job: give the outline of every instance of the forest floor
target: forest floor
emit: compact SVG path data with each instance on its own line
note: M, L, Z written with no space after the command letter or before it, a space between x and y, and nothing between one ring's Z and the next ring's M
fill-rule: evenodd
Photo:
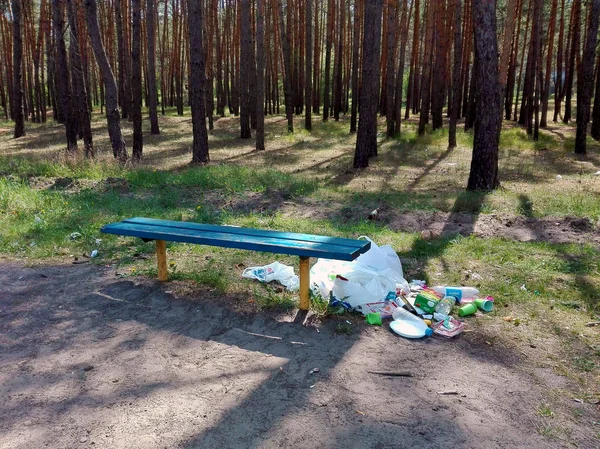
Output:
M470 161L471 134L459 132L459 148L447 150L445 129L418 138L410 121L400 139L381 140L379 155L366 170L351 169L354 141L346 121L315 124L314 132L286 135L283 117L268 119L266 152L254 152L252 142L238 139L236 118L219 119L210 133L211 165L190 168L190 117L162 116L160 136L145 136L144 162L122 168L111 162L103 121L98 115L93 123L99 162L66 159L63 153L64 129L58 125L31 125L25 138L11 139L9 125L0 123L0 392L0 448L85 446L106 447L416 447L513 448L600 447L600 326L585 326L600 315L600 175L600 150L591 139L587 158L572 156L574 127L554 124L533 143L520 128L507 124L502 135L500 162L501 190L488 194L464 192ZM429 283L474 285L497 299L494 313L468 318L468 332L453 340L405 341L383 328L366 327L359 315L327 316L316 305L307 327L295 322L296 295L240 278L243 268L273 262L275 255L188 245L168 245L172 281L162 286L152 280L156 275L151 244L99 234L100 225L130 216L148 216L352 237L367 235L380 244L392 244L401 258L406 279L424 279ZM371 370L413 372L413 378L387 378L367 373ZM295 258L278 255L279 261L297 266ZM130 145L131 127L125 122L125 137ZM99 250L99 258L88 258L92 249ZM376 220L366 219L377 208Z

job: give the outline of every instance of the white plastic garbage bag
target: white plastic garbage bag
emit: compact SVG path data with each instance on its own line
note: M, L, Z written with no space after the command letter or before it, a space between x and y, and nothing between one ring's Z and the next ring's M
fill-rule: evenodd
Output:
M311 270L311 285L313 289L317 289L323 298L328 298L331 292L338 299L347 303L354 308L369 303L385 301L391 291L395 293L399 290L409 294L410 290L407 282L403 277L401 262L394 250L388 245L379 247L366 237L371 243L371 249L351 263L325 259L319 259Z
M242 274L242 277L250 279L255 279L261 282L267 283L273 281L277 281L286 287L289 291L297 291L299 288L299 277L294 274L294 268L277 262L274 262L268 265L259 267L250 267L245 269Z

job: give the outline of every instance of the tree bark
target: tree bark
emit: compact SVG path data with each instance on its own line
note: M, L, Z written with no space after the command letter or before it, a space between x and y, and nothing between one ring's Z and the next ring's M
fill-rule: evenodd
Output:
M557 122L561 107L561 100L563 92L563 69L562 71L563 58L564 25L565 9L565 0L561 0L561 11L559 33L556 64L555 89L555 101L553 121Z
M593 88L594 68L595 56L599 24L600 8L600 0L592 0L591 4L588 9L588 25L583 53L579 71L577 94L577 128L574 153L579 154L586 154L586 148L587 128L590 117L590 105Z
M86 15L87 28L90 41L92 47L99 67L103 82L104 88L108 130L114 157L124 163L128 157L126 147L122 135L120 123L120 114L118 104L118 94L117 85L102 42L98 21L96 0L84 0Z
M340 0L338 22L339 25L338 30L338 38L335 59L334 82L334 97L333 112L335 121L339 121L340 114L342 107L342 97L343 75L342 71L343 69L343 52L345 16L345 11L344 0Z
M119 92L119 104L121 107L121 115L123 119L128 118L129 114L131 97L129 85L129 76L128 65L126 62L126 47L123 26L123 20L121 0L115 0L114 9L115 7L115 16L117 40L118 66Z
M54 29L56 50L57 92L57 99L61 104L61 108L64 114L66 138L67 138L67 151L72 154L77 154L77 124L73 110L72 91L69 74L64 35L65 31L64 26L64 21L63 0L52 0L53 12L53 25Z
M203 21L202 0L190 0L188 5L189 11L188 30L190 45L190 93L192 117L193 138L192 151L192 164L205 164L209 162L208 132L206 123L205 88L205 64L203 46Z
M284 15L282 1L278 0L278 4L280 28L285 72L284 77L285 104L288 127L288 133L294 133L293 115L294 111L293 102L294 97L292 79L291 55L290 42L291 24L287 23L288 29L286 32L286 25L284 22Z
M250 95L249 86L251 74L251 61L250 57L252 42L250 17L251 13L250 6L250 0L241 0L241 26L240 30L241 36L240 82L239 80L240 88L240 137L243 139L251 138L250 119Z
M571 105L574 77L576 67L575 64L576 57L579 51L580 28L581 14L581 0L573 0L572 10L571 39L571 47L569 53L568 67L566 76L565 87L565 113L563 117L563 122L567 123L570 121L572 113L572 105Z
M351 83L352 95L351 116L350 133L355 133L356 131L359 96L359 84L358 75L359 71L360 35L360 30L361 12L363 8L363 0L356 0L354 12L353 37L352 77Z
M329 117L330 105L330 82L331 78L330 74L331 66L331 53L333 41L333 33L335 17L335 0L329 0L327 11L327 30L326 45L325 68L324 93L323 116L323 121L327 121Z
M155 63L156 65L155 44L156 40L155 35L155 0L147 0L146 7L147 60L147 75L148 105L151 129L151 135L160 135L160 131L158 122L157 99L156 70Z
M312 6L313 0L306 0L305 16L305 94L304 98L305 108L305 129L311 132L312 128L312 80L313 60L313 56L312 52L313 48L313 41L312 24L313 10Z
M454 12L454 61L452 77L452 89L453 89L449 128L449 147L453 148L457 146L456 135L456 130L461 98L460 99L461 81L462 55L461 16L461 4L462 0L454 0L453 10Z
M22 36L21 13L22 0L12 0L13 26L13 90L12 101L13 99L12 112L13 118L15 122L14 131L14 138L18 138L25 135L24 123L23 100L22 59L23 46L22 43Z
M475 62L474 73L477 92L476 97L476 116L475 121L473 153L467 190L493 190L499 186L498 175L498 153L501 125L499 119L502 107L498 65L498 52L496 32L496 0L475 0L472 5L475 46Z
M386 137L394 137L394 127L395 111L394 107L395 81L395 46L396 30L398 14L398 9L395 0L388 0L387 13L387 36L385 36L387 43L386 65L385 90Z
M132 158L137 161L141 160L143 148L142 115L141 109L142 107L142 78L141 55L141 0L131 0L132 8L132 35L131 58L131 83L132 101L131 116L133 123L133 137Z
M377 156L377 110L380 85L380 69L379 64L382 18L383 0L368 0L365 4L363 50L362 85L360 96L360 113L354 160L354 168L368 167L369 157Z
M395 85L394 114L394 135L399 136L401 130L403 87L405 64L406 47L408 39L408 34L410 22L410 17L414 1L410 4L410 10L408 10L407 4L407 0L404 0L402 8L400 24L400 30L401 36L399 61Z
M256 139L256 148L259 152L265 149L265 119L264 121L265 111L264 101L265 93L265 0L257 0L257 15L256 32L257 62L256 72L257 74L256 113L257 118ZM307 113L310 113L310 105L307 105Z
M545 77L542 89L542 110L541 114L540 127L543 128L547 127L547 117L549 101L550 85L552 69L552 58L554 51L554 44L557 8L558 0L553 0L551 8L547 43L548 41L546 59ZM557 79L555 85L559 84Z
M84 141L84 153L87 158L94 158L94 153L93 140L91 128L90 106L88 103L88 97L84 78L80 52L78 19L77 16L77 6L75 0L68 0L68 16L70 36L71 74L73 89L73 95L76 100L77 120L80 132Z
M435 7L437 0L430 0L427 8L426 23L426 34L421 81L421 102L420 115L418 129L418 135L423 135L425 132L425 127L429 120L429 116L431 97L431 80L432 70L433 48L433 42L435 23Z

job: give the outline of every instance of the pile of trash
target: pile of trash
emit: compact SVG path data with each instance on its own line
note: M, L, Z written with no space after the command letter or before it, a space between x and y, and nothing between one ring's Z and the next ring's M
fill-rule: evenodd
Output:
M456 309L459 318L474 314L479 310L489 312L493 309L494 301L492 297L481 297L479 290L473 287L427 286L424 281L416 280L409 283L404 279L401 261L392 247L388 245L380 246L367 237L363 237L371 242L370 249L353 261L349 262L326 259L319 259L310 270L310 282L313 295L328 300L330 308L337 311L353 311L362 313L369 324L382 325L383 320L391 319L390 328L397 334L407 338L420 338L436 334L447 337L453 337L461 333L465 327L465 323L452 316L452 312ZM278 281L292 291L298 290L299 280L292 268L276 262L263 267L252 267L245 270L242 276L263 282Z
M407 338L420 338L434 334L450 337L460 334L465 329L465 324L452 316L452 310L458 307L458 315L462 317L476 313L478 309L488 312L493 309L493 297L481 298L478 289L471 287L460 287L438 286L429 289L423 281L416 280L409 283L404 279L401 262L395 251L388 245L379 247L371 240L371 249L352 262L343 262L323 259L319 259L311 270L311 282L313 293L329 298L330 307L362 312L369 324L381 325L383 320L391 319L390 328L397 334Z

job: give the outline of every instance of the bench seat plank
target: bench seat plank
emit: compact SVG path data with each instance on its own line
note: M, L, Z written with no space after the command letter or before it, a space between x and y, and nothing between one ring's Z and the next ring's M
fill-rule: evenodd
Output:
M340 260L351 261L370 248L370 242L357 240L262 230L224 226L219 226L185 222L172 222L165 220L140 219L136 218L104 226L100 231L104 233L135 237L151 240L160 240L225 247L256 251Z
M230 234L234 234L254 236L265 238L278 238L282 240L322 243L360 249L364 248L367 241L344 238L332 237L308 234L284 232L278 231L264 230L223 225L214 225L190 222L185 222L136 217L123 220L122 223L128 223L164 227L188 229L204 232L225 232Z

